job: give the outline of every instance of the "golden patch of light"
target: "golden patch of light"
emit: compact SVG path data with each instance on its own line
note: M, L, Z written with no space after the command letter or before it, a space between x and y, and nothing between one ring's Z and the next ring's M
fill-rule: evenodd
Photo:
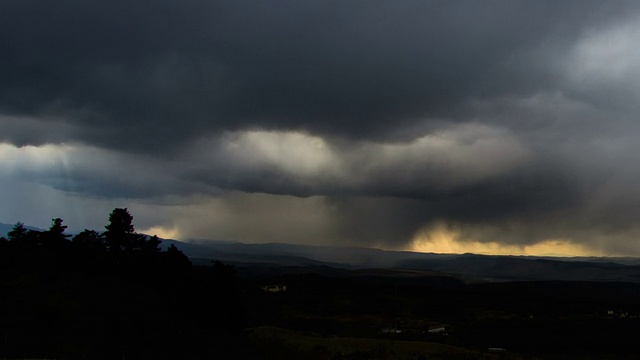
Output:
M141 233L153 236L154 234L160 238L165 239L180 240L180 232L178 228L174 227L170 228L161 226L155 226L140 231Z
M526 245L516 244L505 244L497 242L486 242L462 240L458 232L443 225L437 225L416 235L412 241L408 250L418 252L425 252L455 254L470 253L488 255L513 255L536 256L605 256L605 254L594 249L562 239L549 239L533 244Z

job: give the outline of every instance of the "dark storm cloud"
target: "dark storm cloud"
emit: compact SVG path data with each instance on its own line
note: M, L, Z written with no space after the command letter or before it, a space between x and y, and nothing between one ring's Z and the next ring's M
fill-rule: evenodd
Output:
M76 126L52 119L43 119L24 117L16 117L0 115L0 143L10 143L19 146L33 145L38 146L51 143L62 143L78 136L82 133L82 129Z
M3 1L0 10L1 47L4 53L0 73L0 109L6 114L21 116L54 116L80 125L86 131L82 139L102 146L154 151L168 150L200 134L251 127L300 129L351 136L384 138L415 120L439 116L460 117L456 110L465 100L515 93L532 94L554 81L543 62L545 53L536 52L564 47L582 30L629 9L629 4L606 5L596 2L565 3L504 1L475 3L450 1L280 2L241 1L237 2L77 1L19 1Z

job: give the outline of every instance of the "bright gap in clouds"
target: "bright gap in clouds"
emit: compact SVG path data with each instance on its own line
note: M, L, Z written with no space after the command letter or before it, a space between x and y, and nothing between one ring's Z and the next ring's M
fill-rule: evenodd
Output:
M496 242L484 242L471 240L467 239L463 240L459 231L452 228L443 223L438 223L424 229L416 234L410 244L408 251L436 253L457 254L470 253L488 255L556 256L561 257L571 256L609 256L611 255L583 245L575 243L565 239L549 239L532 244L508 244Z

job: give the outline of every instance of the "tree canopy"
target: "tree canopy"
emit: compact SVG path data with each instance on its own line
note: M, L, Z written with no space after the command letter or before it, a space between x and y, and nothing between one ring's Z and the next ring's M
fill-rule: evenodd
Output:
M193 266L189 258L173 243L163 251L159 236L136 233L133 218L127 208L116 208L109 215L107 224L102 232L86 229L75 235L67 234L63 218L53 218L47 231L30 230L20 221L7 233L7 239L0 238L0 329L4 339L0 351L0 358L142 358L166 359L187 358L238 358L220 351L232 341L244 341L243 335L235 330L239 312L235 294L233 274L229 271L224 279L211 267ZM157 339L167 337L176 342L162 342ZM218 344L214 348L201 344Z
M191 266L190 260L173 244L167 250L162 251L162 240L155 236L137 233L133 223L133 217L127 208L115 208L109 215L107 224L104 232L86 229L74 236L66 233L67 226L63 224L63 218L53 218L49 229L45 231L28 230L22 222L18 222L7 235L7 241L17 247L38 248L56 253L74 254L75 258L95 259L99 257L102 263L109 263L131 266L167 266L174 270L187 268Z

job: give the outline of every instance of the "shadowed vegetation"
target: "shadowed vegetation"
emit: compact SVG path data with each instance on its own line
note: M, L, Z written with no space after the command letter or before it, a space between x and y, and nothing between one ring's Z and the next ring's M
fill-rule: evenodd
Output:
M410 269L362 269L334 268L325 265L285 266L279 263L235 263L198 259L196 266L174 243L167 247L157 237L137 233L128 209L114 209L103 232L87 229L71 237L61 219L55 217L47 231L34 231L17 222L6 238L0 238L0 358L116 359L430 359L636 359L640 346L640 284L619 282L562 281L523 281L481 282L439 272Z
M174 244L163 251L158 237L135 233L132 215L125 209L115 209L109 216L109 222L104 233L87 229L74 236L66 234L62 219L55 218L47 231L28 230L19 222L0 243L0 358L115 359L169 359L232 356L251 357L242 331L243 320L237 300L235 274L219 264L195 266Z

